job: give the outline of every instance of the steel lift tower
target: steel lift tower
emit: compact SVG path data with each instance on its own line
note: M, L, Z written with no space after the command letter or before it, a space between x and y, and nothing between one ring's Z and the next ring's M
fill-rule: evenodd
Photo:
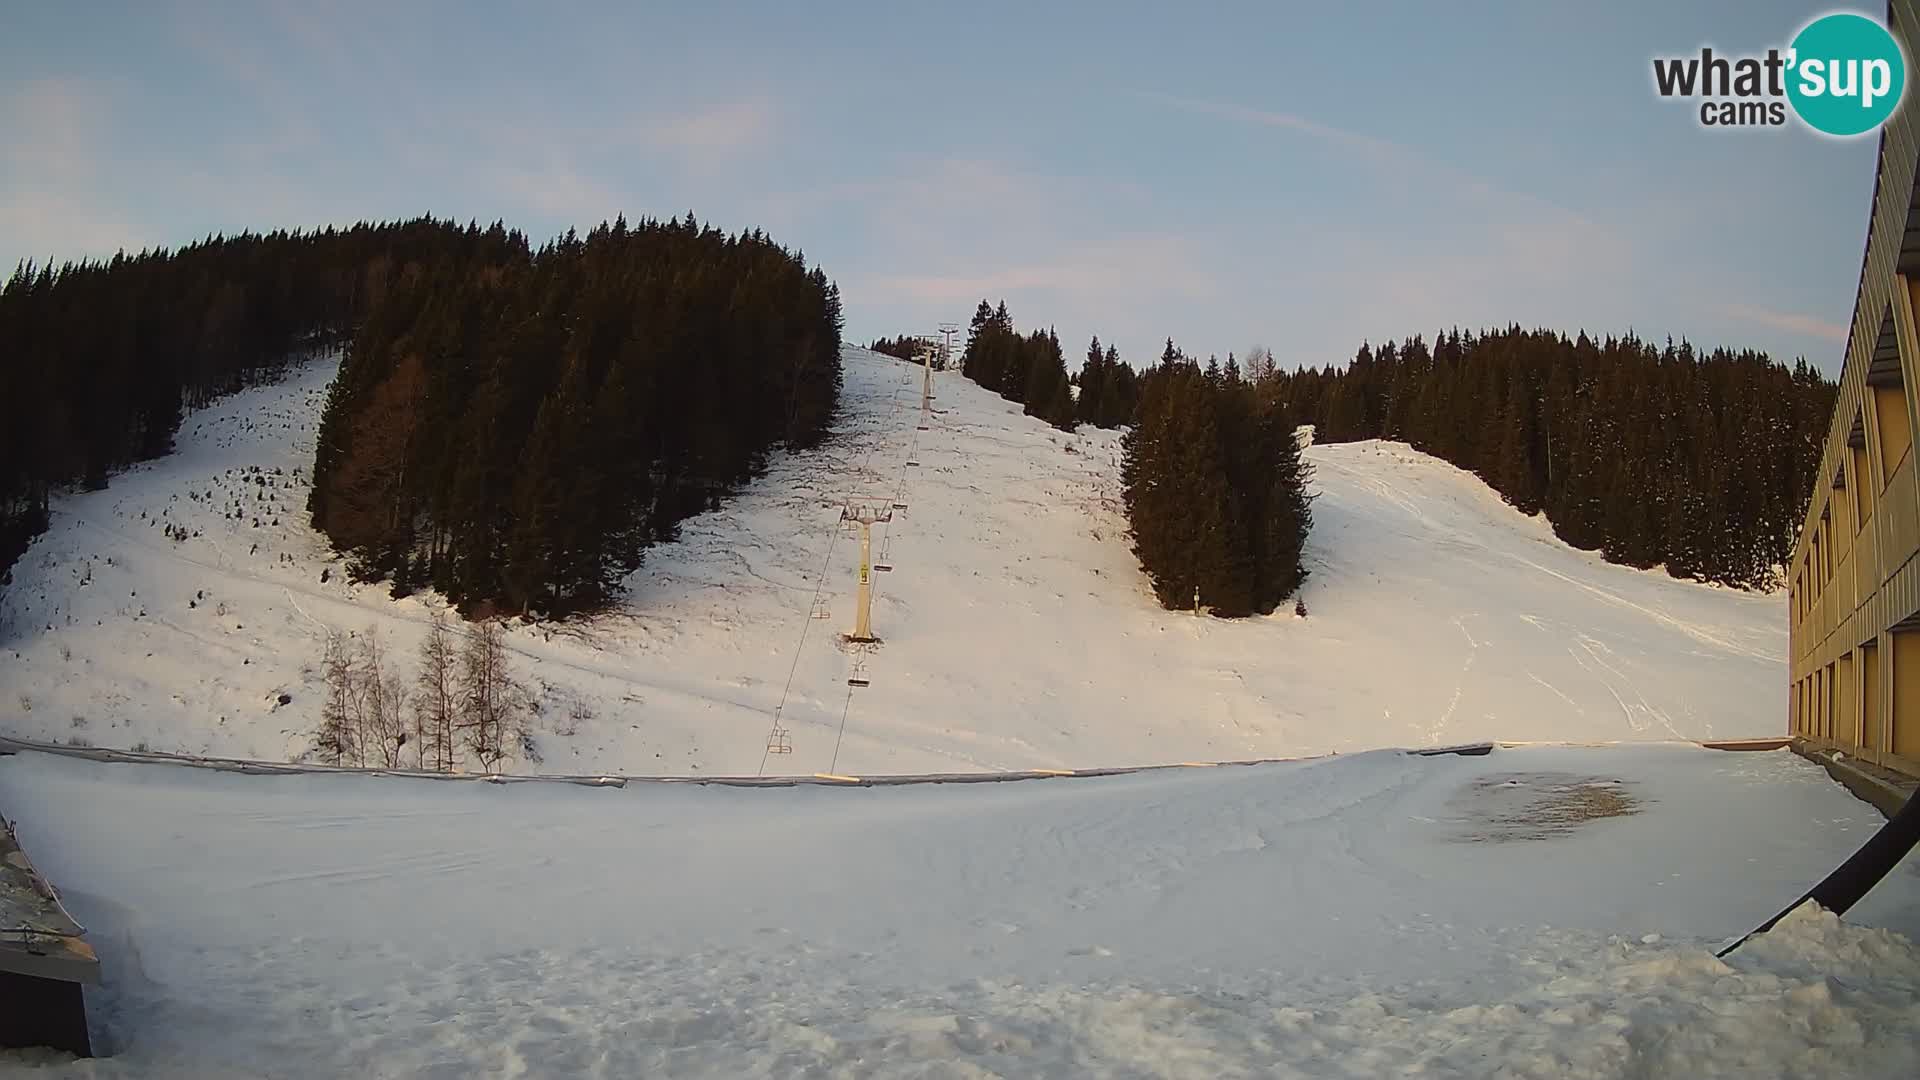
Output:
M871 631L870 618L872 560L871 555L871 525L891 521L892 509L869 505L849 503L842 510L841 521L856 523L860 529L861 555L857 588L855 626L845 640L857 643L873 643L877 641Z

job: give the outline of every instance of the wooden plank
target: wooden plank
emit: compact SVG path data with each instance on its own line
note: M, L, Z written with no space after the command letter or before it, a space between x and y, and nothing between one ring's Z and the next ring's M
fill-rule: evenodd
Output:
M1712 749L1735 751L1770 751L1788 747L1791 743L1791 737L1787 736L1717 740L1703 740L1699 745Z
M98 985L101 981L99 961L93 949L84 939L73 937L48 937L6 934L0 936L0 975L13 975L78 984Z

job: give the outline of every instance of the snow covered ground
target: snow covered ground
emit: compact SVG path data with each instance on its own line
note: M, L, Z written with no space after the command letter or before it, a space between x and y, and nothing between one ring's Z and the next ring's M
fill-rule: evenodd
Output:
M1659 741L1782 732L1785 600L1677 582L1570 550L1468 475L1394 443L1318 447L1309 614L1222 622L1157 609L1126 545L1114 433L1061 434L951 374L938 379L939 415L917 428L918 370L851 348L841 431L820 450L780 459L763 479L648 557L625 608L587 623L510 631L516 673L540 698L529 773L755 774L780 704L795 752L763 764L767 773L971 771L1340 754L1322 760L998 784L868 788L501 784L331 773L259 776L28 753L0 758L0 808L92 935L107 981L90 999L105 1059L0 1054L0 1074L119 1077L708 1076L1915 1076L1920 1062L1920 861L1910 859L1847 918L1806 910L1721 962L1710 955L1827 872L1880 824L1872 810L1790 753L1726 753ZM314 426L332 365L316 361L282 385L247 392L187 418L179 453L116 478L108 491L62 498L0 607L0 733L32 739L287 761L308 752L321 698L317 665L324 628L378 631L409 658L436 600L352 585L303 516ZM875 530L877 650L847 649L858 542L835 524L845 498L906 505ZM1378 750L1492 738L1644 744L1503 749L1480 759Z
M784 458L723 510L687 522L681 542L651 552L625 609L585 624L511 632L517 674L543 702L532 728L539 760L510 762L514 772L756 773L782 692L795 753L766 763L767 772L909 772L1110 765L1283 756L1484 739L1646 740L1779 734L1785 727L1785 602L1613 566L1555 541L1544 521L1522 517L1474 477L1395 443L1313 447L1317 492L1304 621L1291 613L1231 623L1158 610L1128 549L1120 503L1117 435L1056 432L954 374L936 376L939 416L917 431L919 369L849 348L841 432L820 450ZM22 558L0 613L0 733L33 739L286 761L307 753L318 717L323 628L378 629L409 664L434 598L390 601L383 586L352 586L303 514L315 424L333 366L316 361L283 384L243 393L188 417L177 454L116 477L106 491L58 499L52 529ZM859 658L836 639L850 624L858 543L834 524L846 497L908 504L874 534L876 553L895 570L875 575L874 628L885 644ZM846 679L858 662L873 685L850 694Z
M933 1076L1913 1077L1920 1060L1920 864L1911 858L1842 922L1809 910L1719 962L1710 951L1768 916L1862 841L1880 820L1809 763L1786 752L1732 753L1673 746L1502 749L1482 759L1378 752L1298 763L948 787L739 789L688 785L498 785L350 775L246 776L166 765L112 765L30 753L0 759L0 797L34 858L92 932L108 981L90 1000L108 1058L77 1063L43 1053L0 1055L0 1074L82 1077Z

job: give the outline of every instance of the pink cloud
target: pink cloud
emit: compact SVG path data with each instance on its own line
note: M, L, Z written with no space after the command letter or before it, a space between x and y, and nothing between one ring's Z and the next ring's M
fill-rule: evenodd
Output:
M1818 339L1837 345L1845 345L1849 329L1843 324L1809 315L1759 308L1744 304L1731 304L1723 307L1724 313L1732 317L1772 329Z

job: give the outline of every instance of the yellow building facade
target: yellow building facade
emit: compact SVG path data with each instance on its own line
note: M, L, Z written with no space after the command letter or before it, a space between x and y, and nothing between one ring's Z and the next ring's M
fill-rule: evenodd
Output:
M1915 391L1920 385L1920 331L1915 328L1920 295L1920 112L1909 100L1882 129L1876 186L1862 275L1834 411L1803 529L1789 567L1790 629L1789 731L1815 748L1837 749L1907 775L1920 776L1920 558L1920 468L1915 464L1914 434L1920 427ZM1894 0L1888 22L1911 58L1920 18L1916 0Z

